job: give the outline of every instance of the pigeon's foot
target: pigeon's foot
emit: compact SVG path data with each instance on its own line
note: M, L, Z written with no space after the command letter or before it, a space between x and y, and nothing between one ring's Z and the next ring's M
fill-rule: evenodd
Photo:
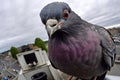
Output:
M97 80L97 77L94 77L93 80Z
M82 80L78 78L73 76L69 75L67 79L68 80Z
M72 78L74 77L70 75L69 74L67 80L74 80Z

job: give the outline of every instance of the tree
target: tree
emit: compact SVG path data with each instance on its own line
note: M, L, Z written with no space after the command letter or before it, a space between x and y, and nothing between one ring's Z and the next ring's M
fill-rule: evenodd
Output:
M19 52L19 50L15 47L11 47L10 51L13 58L17 59L17 56L16 56Z
M44 40L43 42L40 38L36 38L35 41L35 45L42 49L43 50L45 50L47 52L48 51L44 42Z

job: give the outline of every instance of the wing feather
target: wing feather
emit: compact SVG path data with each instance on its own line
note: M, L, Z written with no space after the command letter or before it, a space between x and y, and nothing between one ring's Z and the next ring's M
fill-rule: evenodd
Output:
M101 44L103 56L103 58L105 62L108 69L109 71L111 68L114 64L116 53L116 47L114 42L112 38L110 33L104 28L99 26L95 26L96 29L100 36Z

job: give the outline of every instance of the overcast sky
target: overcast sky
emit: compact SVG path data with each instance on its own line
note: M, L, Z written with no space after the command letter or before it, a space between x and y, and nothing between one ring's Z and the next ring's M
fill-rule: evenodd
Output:
M120 0L0 0L0 52L10 49L11 46L13 46L17 47L22 45L25 44L33 43L35 38L38 37L42 39L43 40L47 40L48 38L48 37L43 24L41 22L41 18L40 20L39 14L42 8L47 4L52 2L57 1L67 2L72 9L74 11L83 19L89 22L103 26L119 25L120 23Z

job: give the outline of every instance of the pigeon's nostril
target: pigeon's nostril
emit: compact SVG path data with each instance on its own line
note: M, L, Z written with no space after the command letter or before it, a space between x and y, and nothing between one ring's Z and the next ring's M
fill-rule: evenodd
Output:
M53 27L57 25L58 24L55 24L51 25L51 27Z

